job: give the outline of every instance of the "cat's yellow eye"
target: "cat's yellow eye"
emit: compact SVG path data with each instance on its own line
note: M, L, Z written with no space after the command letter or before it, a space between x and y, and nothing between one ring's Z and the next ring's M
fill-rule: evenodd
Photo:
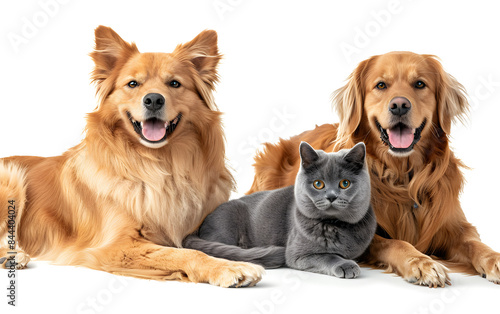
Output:
M324 182L320 180L317 180L313 182L313 186L317 189L320 190L324 188L325 186Z
M345 189L347 189L351 184L351 182L349 180L345 179L341 181L340 182L339 184L340 188Z

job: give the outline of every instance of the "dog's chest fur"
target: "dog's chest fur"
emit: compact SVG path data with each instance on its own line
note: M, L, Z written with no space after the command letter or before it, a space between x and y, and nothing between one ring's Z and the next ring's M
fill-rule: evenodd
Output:
M98 195L107 208L101 208L101 214L106 215L123 214L124 212L131 216L137 224L137 228L143 237L158 244L169 246L180 246L183 238L198 227L202 220L221 203L228 199L232 185L219 174L209 170L204 170L202 177L198 174L195 180L191 175L192 169L168 169L168 164L159 162L148 162L147 167L128 169L127 175L120 175L109 169L101 169L93 162L85 159L85 154L81 154L74 162L77 169L86 169L79 172L79 179Z
M372 204L377 217L383 218L378 220L380 228L379 233L382 231L386 236L407 241L414 244L418 241L420 230L420 222L422 214L426 212L424 207L418 205L422 199L414 199L410 190L411 182L414 175L414 171L397 171L393 167L389 167L373 160L369 160L372 191ZM408 169L406 165L401 165L400 170L404 168ZM419 198L425 197L424 195L420 195Z

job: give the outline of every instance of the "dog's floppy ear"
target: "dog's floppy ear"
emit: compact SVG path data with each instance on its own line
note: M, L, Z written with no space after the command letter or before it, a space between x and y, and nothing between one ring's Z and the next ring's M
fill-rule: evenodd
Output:
M437 60L435 56L430 55L426 55L428 61L434 68L438 75L437 90L436 95L438 119L441 128L446 134L450 134L452 124L458 120L463 123L469 111L470 106L467 99L465 88L454 77L443 70L441 63Z
M217 108L213 99L212 91L215 89L215 85L218 81L217 66L222 56L218 51L217 40L217 33L213 30L204 30L188 43L178 45L172 54L179 56L190 63L198 75L195 78L195 84L201 97L210 109L217 110Z
M347 80L347 84L334 92L332 96L333 105L337 112L340 120L337 139L337 149L342 147L347 142L349 138L356 130L360 124L363 112L364 96L364 76L369 64L376 56L369 59L362 61L357 67L349 76Z
M113 71L116 67L118 62L125 62L132 55L139 52L134 42L130 44L126 42L113 30L109 27L100 25L95 30L95 50L89 54L94 61L95 66L91 76L93 82L97 84L97 92L102 102L112 91L114 82L109 82L104 85L104 81L112 75Z

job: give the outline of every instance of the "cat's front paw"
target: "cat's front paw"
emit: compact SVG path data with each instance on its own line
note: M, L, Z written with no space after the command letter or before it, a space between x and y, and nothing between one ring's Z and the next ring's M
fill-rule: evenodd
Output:
M334 267L333 272L336 277L343 278L352 279L358 277L361 271L359 265L355 262L351 260L347 260L342 262Z

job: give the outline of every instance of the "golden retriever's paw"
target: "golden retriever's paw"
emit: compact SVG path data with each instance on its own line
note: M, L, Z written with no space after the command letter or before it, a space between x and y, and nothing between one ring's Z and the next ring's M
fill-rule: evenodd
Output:
M30 259L29 255L19 250L15 256L15 268L19 270L19 269L23 269L26 268L27 264L29 263ZM4 257L0 258L0 265L7 269L13 268L12 265L14 261L8 257Z
M481 258L477 265L475 265L476 270L482 275L482 277L496 284L500 284L500 253L493 252L485 255L487 256Z
M409 282L414 284L419 285L427 286L432 288L441 287L445 287L446 284L451 285L450 279L448 275L448 268L438 262L433 260L430 257L424 256L412 258L407 262L404 269L401 273L402 277Z
M22 269L26 268L27 265L31 259L30 256L26 253L21 251L16 254L16 268L18 269Z
M210 276L209 283L217 286L229 288L244 287L249 287L254 286L261 280L263 275L265 272L264 268L258 265L244 262L231 262L229 261L213 270L213 275Z

